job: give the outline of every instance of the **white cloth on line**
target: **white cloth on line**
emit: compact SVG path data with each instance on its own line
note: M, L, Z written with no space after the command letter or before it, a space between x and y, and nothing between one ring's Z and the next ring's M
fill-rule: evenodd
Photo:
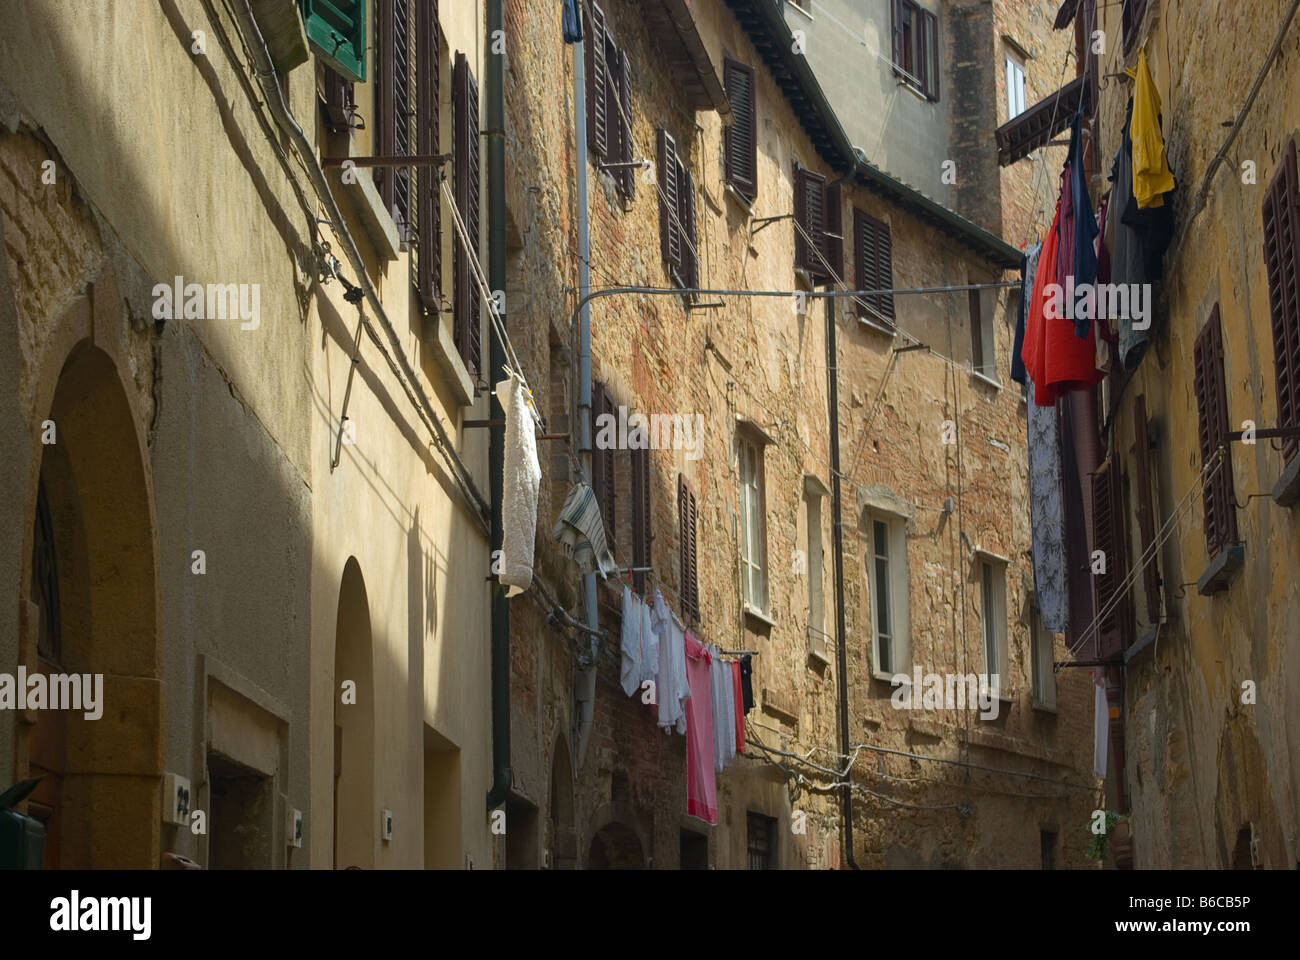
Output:
M656 698L658 695L657 675L659 668L659 637L654 627L654 615L650 604L638 597L637 601L639 614L641 618L641 682L655 682Z
M653 609L655 626L658 636L659 667L656 682L656 693L658 700L658 725L667 733L675 729L678 733L685 734L685 705L690 696L690 689L686 679L685 660L685 629L668 607L660 591L656 590Z
M708 647L712 660L710 674L710 679L713 713L715 756L715 771L722 772L735 754L734 717L734 698L731 694L732 682L730 667L721 659L720 650L715 644ZM728 735L728 718L732 732Z
M562 554L574 560L582 573L599 572L603 579L616 569L616 563L607 543L603 522L594 492L589 485L579 481L571 489L560 512L560 517L552 531Z
M624 585L622 601L621 654L620 682L625 695L632 696L640 686L642 670L642 635L643 619L639 605L639 601L628 586Z
M504 564L498 580L507 587L506 597L521 593L532 584L538 501L541 476L536 447L536 437L531 398L523 382L516 374L497 383L495 390L505 416L505 427L502 502L502 518L503 530L501 547Z
M1094 754L1093 763L1094 775L1104 780L1107 775L1109 727L1109 709L1105 686L1094 679L1095 692L1094 739Z

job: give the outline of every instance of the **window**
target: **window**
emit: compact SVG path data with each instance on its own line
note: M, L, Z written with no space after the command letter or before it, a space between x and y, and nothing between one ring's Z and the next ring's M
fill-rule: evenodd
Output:
M970 321L971 351L971 365L973 373L993 383L997 383L997 371L994 323L984 310L984 291L971 289L968 293L968 305Z
M1101 553L1102 567L1094 567L1092 580L1097 620L1094 649L1097 658L1108 659L1117 655L1127 648L1131 624L1130 596L1125 586L1127 578L1127 560L1123 482L1116 459L1113 454L1092 475L1093 550Z
M1208 555L1213 559L1223 548L1238 543L1235 493L1232 472L1231 447L1227 437L1229 427L1224 376L1224 352L1219 307L1216 303L1209 319L1197 336L1194 349L1194 384L1198 413L1198 429L1202 468L1208 467L1222 448L1223 462L1217 466L1203 488L1203 525Z
M775 818L747 811L747 845L749 870L773 870L778 868L777 854L778 844L777 822Z
M892 0L893 32L893 59L895 74L931 101L939 100L939 77L941 68L937 21L934 14L922 8L912 0Z
M1152 477L1150 469L1150 445L1145 397L1141 395L1136 398L1134 405L1134 450L1136 466L1137 500L1137 514L1140 536L1140 556L1142 564L1142 578L1148 623L1154 625L1160 623L1160 581L1156 559L1156 552L1153 548L1155 537L1155 511L1152 490Z
M855 208L854 213L854 253L855 277L858 289L867 290L892 289L892 245L889 225ZM859 317L883 323L892 330L896 319L893 294L880 294L856 300Z
M865 517L868 536L867 560L874 647L874 667L876 675L885 677L908 672L910 665L909 632L909 593L904 522L901 518L869 514Z
M695 869L701 870L708 869L708 837L687 829L680 829L679 860L680 870Z
M422 155L440 154L440 34L437 0L430 3L418 3L416 15L416 54L417 152ZM436 317L441 313L442 261L441 199L439 187L440 172L436 167L421 167L416 170L417 185L416 226L418 233L416 285L420 302L425 312ZM473 230L477 234L477 218Z
M688 489L684 477L679 476L678 499L679 519L680 567L680 598L683 618L689 621L698 621L700 616L698 589L696 543L697 505L694 494Z
M640 448L630 450L632 491L632 567L647 567L651 565L651 545L652 537L650 516L651 458L649 449ZM646 576L644 572L633 572L633 585L638 592L645 594Z
M665 130L659 129L657 136L657 148L661 255L668 268L669 276L679 287L690 288L698 286L698 269L696 227L695 187L692 175L682 162L677 152L675 139Z
M1268 279L1279 427L1300 427L1300 261L1300 188L1297 177L1297 149L1295 140L1291 139L1284 149L1280 165L1266 193L1263 205L1263 229L1266 271ZM1284 458L1289 462L1300 449L1300 439L1292 437L1283 441Z
M805 477L806 568L808 596L808 653L829 664L829 657L826 649L823 545L822 532L822 501L826 490L815 477Z
M1046 830L1040 830L1040 841L1041 865L1043 870L1056 870L1058 837L1057 831Z
M612 175L619 192L625 199L631 199L635 192L635 172L632 147L630 66L626 53L619 49L607 27L605 13L598 4L590 3L587 9L583 41L586 78L588 147L599 168L606 170Z
M366 13L364 0L299 0L307 37L317 53L332 70L336 71L351 81L362 82L366 80L365 58L366 44L365 30Z
M1056 709L1056 680L1054 666L1054 650L1055 638L1053 633L1045 628L1038 610L1035 606L1030 612L1032 701L1034 705L1049 709Z
M597 382L592 385L592 407L591 411L593 446L591 457L592 488L604 523L609 544L613 549L614 543L616 497L615 492L615 443L602 443L600 424L611 422L600 418L605 417L617 420L617 412L605 384Z
M765 513L763 473L763 455L761 446L749 437L738 437L737 445L739 461L740 489L740 543L742 594L745 604L758 611L767 610L767 588L765 546Z
M385 156L407 156L411 154L414 111L414 92L411 85L410 43L412 32L410 0L380 0L376 12L377 27L376 104L376 152ZM374 176L375 184L396 225L402 242L409 243L411 239L411 166L376 166Z
M456 204L464 223L472 253L467 255L458 235L453 245L453 333L455 344L472 378L478 379L481 356L481 302L469 256L478 256L479 246L480 172L479 151L479 101L477 84L464 53L457 53L453 75L454 193Z
M980 586L980 607L984 668L991 689L998 694L1009 687L1007 672L1008 667L1005 586L1005 569L1002 563L982 558L978 563Z
M825 177L805 168L796 166L794 180L795 268L806 272L810 280L816 285L827 284L838 280L843 272L842 190L838 184L827 185Z
M1025 108L1025 69L1024 62L1017 54L1007 51L1005 60L1006 72L1007 106L1007 119L1009 120L1024 112Z
M755 75L752 67L731 59L724 59L725 86L735 120L725 131L725 169L727 182L746 200L753 201L756 195L756 120Z

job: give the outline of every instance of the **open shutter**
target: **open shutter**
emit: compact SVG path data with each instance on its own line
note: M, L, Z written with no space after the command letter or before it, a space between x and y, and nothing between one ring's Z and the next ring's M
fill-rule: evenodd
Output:
M615 479L614 448L610 447L605 449L595 448L592 452L592 484L611 545L614 541L615 519ZM613 404L606 387L602 382L593 383L592 395L593 439L598 435L599 417L614 414Z
M942 70L942 61L941 48L938 41L938 22L936 16L928 11L921 11L921 26L922 30L921 43L925 60L924 81L924 93L931 101L938 101L940 94L940 78Z
M693 617L698 621L700 617L700 608L698 586L697 541L698 520L697 515L697 503L695 495L689 489L687 493L689 505L688 529L689 535L690 607Z
M454 300L454 335L457 346L472 377L478 379L481 355L481 304L471 266L471 257L477 257L479 248L479 203L480 181L479 156L478 88L464 53L457 53L453 78L453 116L455 132L455 148L454 193L458 209L464 221L471 251L467 254L458 234L453 246Z
M891 0L892 60L897 74L904 63L903 20L902 0Z
M1093 573L1095 608L1099 615L1097 627L1098 658L1109 659L1125 650L1130 614L1129 597L1125 584L1127 577L1127 557L1124 518L1122 481L1116 459L1112 457L1102 464L1092 478L1094 551L1101 551L1105 559L1105 573Z
M588 7L584 32L587 109L587 133L589 149L599 163L607 158L608 105L606 98L608 80L605 47L605 15L599 4L591 3Z
M376 77L378 87L377 136L380 154L391 156L411 155L413 106L411 78L411 35L412 27L410 0L381 0L377 10L378 32L378 51ZM375 182L403 241L409 240L411 219L411 168L406 166L376 167Z
M679 519L680 567L681 582L680 595L683 618L698 621L699 617L696 547L696 530L697 510L694 496L688 488L683 477L679 475L678 497Z
M816 283L825 282L825 268L818 255L824 245L825 219L825 177L805 168L796 168L795 181L795 266L808 272Z
M632 498L632 567L650 566L651 521L650 502L650 451L644 448L631 450ZM640 592L645 592L645 573L637 572L633 574L634 587Z
M1269 292L1279 427L1300 426L1300 288L1300 186L1297 181L1297 143L1292 139L1284 150L1279 167L1266 193L1263 205L1263 224L1265 263ZM1289 461L1300 447L1300 440L1289 438L1283 441L1284 456Z
M671 267L681 267L681 238L674 215L679 206L677 177L679 166L673 137L664 130L660 128L657 141L658 162L659 210L661 252L663 260Z
M829 280L842 279L844 268L843 220L842 211L842 191L839 184L825 187L825 229L823 235L823 255L829 264Z
M350 132L353 122L352 118L355 107L353 83L334 70L325 70L324 75L324 95L326 119L326 126L330 132L335 134Z
M678 161L677 167L678 195L678 215L681 226L680 234L681 278L682 285L689 288L698 286L698 260L697 255L695 189L692 175Z
M1232 479L1231 447L1227 440L1228 425L1224 368L1224 356L1219 306L1216 304L1209 320L1198 334L1195 343L1195 372L1194 383L1198 412L1198 434L1203 468L1215 458L1220 447L1224 449L1224 460L1203 489L1204 518L1203 523L1208 555L1214 557L1223 547L1237 543L1236 507Z
M620 143L619 163L630 164L634 161L633 151L631 86L629 61L625 51L619 51L619 100L621 107L619 115ZM625 198L631 201L635 196L636 168L627 165L617 168L616 179Z
M365 58L366 46L366 17L365 0L299 0L307 37L316 52L331 69L341 74L350 81L362 82L366 80Z
M1144 394L1136 398L1134 407L1135 447L1138 493L1137 513L1139 526L1142 556L1147 558L1142 567L1142 575L1147 604L1147 620L1153 624L1158 623L1160 618L1160 581L1155 553L1151 549L1155 539L1155 515L1152 494L1152 480L1150 472L1150 450L1147 414Z
M755 75L752 67L731 59L724 59L724 80L734 119L732 125L725 130L725 165L727 181L743 196L752 201L756 195L756 114Z
M439 153L439 99L440 95L439 58L439 29L437 0L417 3L417 152L422 155L433 155ZM417 270L417 286L421 303L426 311L435 315L441 311L441 210L439 182L440 172L436 165L418 168L418 208L417 225L419 233Z

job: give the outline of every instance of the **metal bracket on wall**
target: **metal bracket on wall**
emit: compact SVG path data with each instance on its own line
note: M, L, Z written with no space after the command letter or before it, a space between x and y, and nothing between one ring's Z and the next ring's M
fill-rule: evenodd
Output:
M794 215L792 212L786 214L769 217L755 218L751 223L758 226L751 226L751 231L750 235L751 239L759 232L767 226L775 222L787 219L793 219Z

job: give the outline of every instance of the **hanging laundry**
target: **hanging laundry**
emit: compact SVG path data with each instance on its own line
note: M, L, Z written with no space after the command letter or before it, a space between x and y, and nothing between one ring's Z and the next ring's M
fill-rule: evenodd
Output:
M639 606L639 601L629 587L624 585L622 600L621 657L620 683L625 694L631 696L640 688L642 674L642 629L644 621Z
M709 646L709 651L711 658L711 691L714 732L715 771L722 773L734 753L734 734L729 738L728 730L730 717L727 692L730 688L730 678L729 671L721 658L719 649L715 646Z
M637 597L638 612L641 620L642 653L641 658L641 683L651 682L655 684L657 697L657 677L659 670L659 637L654 627L654 615L650 604Z
M725 761L724 766L730 763L736 756L736 735L734 691L730 661L719 657L720 673L719 679L722 692L722 701L724 709L723 738L725 750Z
M740 660L732 660L730 664L732 675L732 687L736 737L735 741L737 753L745 753L745 732L741 664Z
M1161 99L1150 72L1144 46L1140 51L1136 68L1125 72L1134 79L1133 108L1129 131L1132 141L1132 176L1134 196L1140 209L1159 207L1165 202L1162 195L1174 189L1175 183L1173 175L1168 165L1161 128Z
M1030 404L1027 413L1029 502L1035 603L1044 627L1053 632L1065 632L1068 622L1067 564L1065 551L1062 505L1062 473L1059 432L1056 407Z
M690 696L690 689L687 683L684 649L684 628L667 606L661 592L656 590L653 608L654 626L658 636L658 659L659 667L656 679L656 691L658 711L658 725L667 733L675 729L679 733L686 733L686 702Z
M583 29L577 6L577 0L563 0L562 17L562 36L565 43L570 44L581 42L583 38Z
M495 391L505 415L503 482L501 503L503 531L501 546L504 564L498 580L507 587L506 597L521 593L532 584L538 500L541 476L537 454L531 395L518 375L514 374L496 384Z
M559 543L561 553L575 561L582 573L598 572L605 579L617 566L606 540L603 522L595 495L590 486L580 481L571 489L561 510L559 519L553 529L553 536Z
M1095 245L1099 231L1087 185L1081 133L1082 114L1076 114L1072 121L1068 165L1070 173L1070 196L1073 216L1072 220L1073 234L1071 267L1074 289L1097 282L1098 262ZM1075 317L1075 332L1080 338L1087 335L1091 317L1095 314L1095 291L1085 315Z
M713 825L717 825L716 786L714 759L714 725L710 684L711 658L707 650L690 632L684 634L685 670L691 694L686 703L687 745L687 813Z
M1028 307L1032 297L1035 270L1041 249L1041 243L1034 243L1021 257L1021 282L1018 317L1013 346L1010 375L1015 382L1025 384L1028 379L1022 355Z
M744 714L750 712L755 705L752 683L752 657L747 653L740 658L740 663Z

